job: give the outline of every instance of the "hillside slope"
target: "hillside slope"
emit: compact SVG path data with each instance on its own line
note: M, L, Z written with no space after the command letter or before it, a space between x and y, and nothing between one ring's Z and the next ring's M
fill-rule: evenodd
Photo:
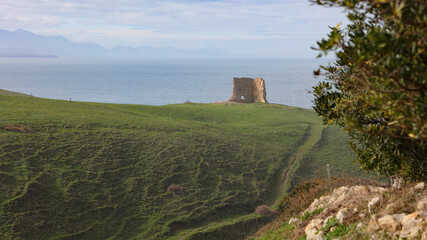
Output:
M250 239L268 240L289 239L305 239L309 240L334 239L376 239L381 240L396 239L427 239L427 191L424 183L408 184L400 188L388 188L379 186L374 182L367 181L363 179L340 179L334 183L338 186L332 191L326 189L326 194L316 194L324 191L305 190L302 186L298 187L298 193L294 192L292 201L296 201L302 194L311 201L300 211L290 216L290 212L285 210L278 220L262 229ZM325 186L320 179L315 183ZM304 184L310 185L310 181Z
M2 95L0 99L0 211L0 239L162 239L174 237L179 233L220 219L252 213L258 205L274 202L284 167L288 165L290 158L306 140L313 127L322 124L313 111L278 105L252 104L238 105L183 104L162 106L149 106L75 102ZM352 161L352 155L339 161ZM168 188L173 184L178 187L178 191ZM345 145L345 138L337 144Z
M7 90L0 89L0 96L17 96L26 97L30 97L30 96L25 94L11 91L7 91Z

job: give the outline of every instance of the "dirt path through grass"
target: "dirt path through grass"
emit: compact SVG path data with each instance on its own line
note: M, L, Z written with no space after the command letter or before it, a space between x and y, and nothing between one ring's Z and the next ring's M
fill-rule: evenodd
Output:
M291 173L295 171L297 166L304 156L304 154L310 150L321 138L322 132L324 128L321 124L312 124L310 129L311 130L310 134L307 138L303 145L298 149L296 153L291 156L288 165L284 170L279 180L277 193L274 201L270 206L273 209L277 209L286 192L287 192L290 186L290 182L288 182Z
M290 186L289 183L290 174L296 170L296 167L299 162L304 156L304 154L310 150L321 138L323 127L321 124L311 123L310 130L311 131L309 135L306 139L303 145L298 148L297 152L290 157L290 161L286 167L283 171L277 185L279 186L277 190L276 196L273 202L270 206L273 209L277 209L284 195L287 191ZM233 217L213 222L208 224L194 229L189 232L183 233L184 234L176 239L182 240L191 235L204 229L212 227L216 225L226 225L234 223L240 220L254 218L259 216L253 213L245 215L235 218Z

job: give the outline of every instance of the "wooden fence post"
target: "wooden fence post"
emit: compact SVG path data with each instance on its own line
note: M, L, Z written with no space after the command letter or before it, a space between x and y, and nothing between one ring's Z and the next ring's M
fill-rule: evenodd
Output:
M330 166L328 163L326 166L327 170L328 184L330 190L332 190L331 179Z

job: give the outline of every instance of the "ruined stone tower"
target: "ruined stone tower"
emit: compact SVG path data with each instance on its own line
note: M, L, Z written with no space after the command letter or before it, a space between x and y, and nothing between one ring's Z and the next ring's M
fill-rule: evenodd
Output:
M248 78L233 78L233 88L232 97L227 100L229 102L248 103L259 102L264 103L268 103L266 99L266 94L265 83L262 78L254 78L256 79Z

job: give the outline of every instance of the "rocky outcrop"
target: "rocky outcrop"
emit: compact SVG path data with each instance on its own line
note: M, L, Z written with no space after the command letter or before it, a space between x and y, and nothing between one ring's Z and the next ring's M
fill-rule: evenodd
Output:
M341 236L345 239L355 239L360 237L374 239L416 239L427 240L427 193L424 183L420 183L415 186L399 189L365 186L355 186L349 187L343 186L334 190L332 194L315 199L309 207L301 213L301 217L297 218L292 218L287 222L298 227L303 227L307 240L322 239L334 236ZM313 216L307 219L303 216Z
M232 97L225 102L246 103L253 103L255 102L268 103L266 98L267 94L266 95L265 81L261 78L254 78L256 79L248 78L233 78L233 88Z

